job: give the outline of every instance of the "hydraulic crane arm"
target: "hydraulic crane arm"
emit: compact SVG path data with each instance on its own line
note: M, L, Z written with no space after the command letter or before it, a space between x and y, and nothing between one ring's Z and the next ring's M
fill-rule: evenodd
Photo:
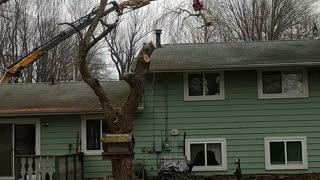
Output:
M94 12L80 19L74 23L73 24L74 27L71 27L62 32L49 41L43 44L28 54L9 66L6 70L5 73L1 79L0 79L2 83L3 79L7 84L10 81L11 77L16 76L21 72L21 70L27 67L44 55L45 53L76 33L81 30L85 28L91 24L95 15ZM114 6L104 11L103 16L104 16L116 10L117 6Z
M93 20L96 16L96 11L95 11L82 18L73 23L71 27L62 32L49 41L43 44L28 54L9 66L5 71L4 75L0 77L0 85L4 80L7 84L13 76L17 76L21 71L23 69L29 66L36 61L51 49L53 48L68 38L75 34L79 31L87 27L91 24ZM123 14L124 9L129 8L133 10L149 4L151 0L130 0L119 4L115 2L110 2L113 6L103 12L102 17L107 15L114 11L116 11L119 15Z

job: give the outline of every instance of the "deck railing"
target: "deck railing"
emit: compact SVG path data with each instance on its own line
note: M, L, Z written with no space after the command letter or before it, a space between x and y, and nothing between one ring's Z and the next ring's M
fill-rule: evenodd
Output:
M76 153L78 154L56 155L17 155L15 159L15 179L18 180L83 180L83 153Z

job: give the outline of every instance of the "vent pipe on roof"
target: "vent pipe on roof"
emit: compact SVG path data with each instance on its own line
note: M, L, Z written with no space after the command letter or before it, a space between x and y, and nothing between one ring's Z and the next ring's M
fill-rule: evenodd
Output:
M158 48L161 47L161 38L162 30L161 29L157 29L155 30L156 38L156 45Z

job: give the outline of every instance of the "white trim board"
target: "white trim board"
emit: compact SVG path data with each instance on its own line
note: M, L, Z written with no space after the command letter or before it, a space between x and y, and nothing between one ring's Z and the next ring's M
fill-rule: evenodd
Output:
M101 150L87 150L86 147L86 120L91 119L100 119L100 130L102 133L102 121L104 118L104 116L102 115L82 115L81 118L81 151L86 155L101 155L103 151L102 148L102 141L101 144Z
M208 171L227 171L227 148L226 139L224 138L206 138L202 139L186 139L185 144L185 150L187 158L190 162L191 158L191 150L190 145L193 144L204 144L217 143L221 143L221 155L222 165L218 166L195 166L193 167L193 171L203 171L201 172Z
M258 93L258 99L271 99L290 98L305 98L309 97L309 92L308 73L306 69L304 68L287 68L283 69L262 69L257 71L257 75ZM263 72L267 72L270 71L277 71L282 73L288 71L302 71L303 75L303 79L304 93L298 94L288 94L284 93L268 94L263 94L263 85L262 74ZM283 89L283 86L282 87Z
M218 71L220 72L208 71L202 71L200 72L196 72L184 73L184 94L184 101L195 101L212 100L225 100L225 87L224 72ZM193 96L189 96L189 90L188 75L191 74L200 74L204 75L206 73L214 73L219 74L219 78L220 94L218 95L211 95Z
M293 137L288 136L286 137L266 137L264 138L265 154L265 166L266 170L287 170L304 169L308 169L308 164L307 145L307 137L303 136L291 136ZM301 142L302 154L302 164L289 164L277 165L273 165L271 164L270 153L270 142L288 142L292 141L299 141ZM285 157L286 155L287 151L285 149Z
M15 149L15 141L14 143L15 135L15 124L35 124L35 153L36 155L40 155L41 153L41 120L38 118L13 118L11 119L1 119L0 124L12 124L12 148ZM12 151L13 171L13 176L14 176L15 163L14 158L14 151ZM1 177L0 176L0 180L5 180L16 179L13 177Z

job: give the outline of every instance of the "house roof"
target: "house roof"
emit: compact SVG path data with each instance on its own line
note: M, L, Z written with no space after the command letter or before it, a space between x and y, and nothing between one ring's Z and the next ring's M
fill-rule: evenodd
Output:
M49 83L39 83L0 85L0 116L7 116L21 114L25 115L26 114L57 114L61 113L63 114L70 113L74 114L81 113L93 113L102 112L101 106L98 99L90 88L83 82L69 82L67 83L59 83L52 85ZM112 103L114 107L120 107L129 93L130 89L126 82L122 81L112 82L101 82L101 84L105 90L109 93Z
M150 71L153 72L175 72L193 70L227 69L261 68L262 67L289 66L303 66L320 65L320 40L311 40L307 41L271 41L249 42L234 42L218 43L196 44L178 44L164 45L160 48L156 49L151 58Z

